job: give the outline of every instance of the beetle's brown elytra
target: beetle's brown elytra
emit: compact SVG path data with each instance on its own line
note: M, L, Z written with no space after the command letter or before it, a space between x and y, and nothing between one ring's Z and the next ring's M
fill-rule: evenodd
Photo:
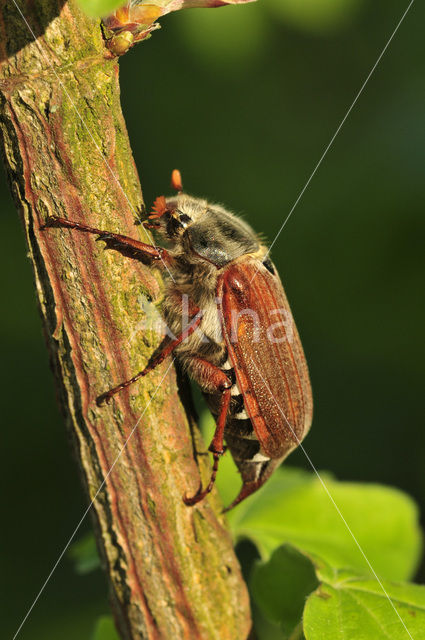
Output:
M159 196L155 201L145 227L154 229L168 240L169 249L149 245L125 236L104 231L57 217L48 219L45 226L62 226L96 234L110 246L136 258L151 259L159 267L165 267L170 275L162 311L171 337L161 352L154 356L144 370L98 397L98 405L110 401L113 395L148 373L173 352L189 375L198 383L216 420L216 430L209 448L213 456L213 468L208 486L200 488L194 496L182 498L188 506L201 501L213 488L221 457L228 448L241 474L243 485L228 510L259 489L291 451L297 447L310 428L312 417L312 396L307 366L300 340L281 281L264 245L247 223L221 206L184 193L180 171L173 170L170 184L177 194L171 197Z

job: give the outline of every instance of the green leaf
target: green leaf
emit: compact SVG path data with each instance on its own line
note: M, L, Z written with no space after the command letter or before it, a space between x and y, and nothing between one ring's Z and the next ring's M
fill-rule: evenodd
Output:
M139 6L158 7L159 15L164 15L170 12L193 7L205 8L217 6L217 0L139 0L136 2L126 2L122 0L79 0L79 4L86 13L93 17L104 17L121 7L123 7L128 4L130 9ZM222 0L222 4L243 4L254 0Z
M364 4L364 0L267 0L267 7L277 18L282 20L299 28L318 33L326 33L337 29L349 23Z
M305 556L286 544L276 550L268 562L258 565L251 575L250 585L254 603L263 617L261 623L280 624L282 639L301 637L303 632L306 640L389 640L407 640L411 638L418 640L425 638L425 586L366 578L351 570L337 570L318 558ZM263 639L262 628L258 628L259 637ZM264 640L268 637L266 632Z
M324 559L333 567L350 568L364 575L371 575L371 570L359 548L358 543L378 575L384 578L396 580L409 579L417 566L421 549L421 537L416 506L410 498L398 490L378 485L338 482L325 473L320 474L326 489L315 475L286 467L277 471L261 490L230 512L229 521L235 537L251 539L257 546L263 558L267 559L273 551L283 543L290 543L300 550Z
M252 572L250 582L250 591L252 596L262 613L269 621L280 624L284 638L289 637L300 623L306 599L319 585L311 560L289 545L283 545L274 552L268 562L256 565Z
M68 554L74 564L74 568L77 574L83 575L91 572L100 567L100 561L97 550L94 535L90 532L89 532L71 546L69 550Z
M179 37L192 52L200 66L209 66L220 70L220 74L233 74L236 68L240 71L244 66L241 61L248 65L248 60L258 61L262 59L262 52L272 34L273 23L269 19L261 1L245 7L236 6L217 11L188 11L181 14L179 25Z
M272 622L264 616L261 610L253 599L251 604L253 624L255 631L255 640L284 640L283 632L280 625ZM301 632L299 636L295 632L290 640L302 640L304 637Z
M101 17L106 16L125 4L122 0L78 0L80 6L89 16L94 17Z
M357 575L346 572L326 570L322 577L326 580L307 600L303 620L306 640L322 640L326 638L334 640L346 640L350 638L361 640L409 640L409 637L418 640L425 638L425 586L382 581L382 587L377 580L367 580ZM322 575L320 569L317 575Z
M98 618L93 636L92 636L91 640L120 640L113 621L112 617L106 615Z

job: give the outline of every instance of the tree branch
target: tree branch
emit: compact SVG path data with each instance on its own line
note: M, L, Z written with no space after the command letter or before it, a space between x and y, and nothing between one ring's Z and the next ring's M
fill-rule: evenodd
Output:
M0 77L1 102L0 119L4 153L11 189L23 221L45 333L63 410L95 517L97 542L108 576L116 622L122 638L197 638L242 639L248 636L250 625L248 596L216 496L193 509L183 505L182 494L195 492L200 481L197 463L201 462L204 481L208 476L207 456L195 457L196 449L205 450L195 434L196 445L192 441L190 424L177 389L178 380L169 360L140 382L119 394L111 405L97 408L96 396L143 368L161 338L152 331L138 331L143 316L139 299L158 305L164 288L158 271L103 247L88 235L65 229L40 229L47 215L62 216L135 237L139 235L133 220L143 201L119 101L118 66L104 47L99 23L84 16L73 2L60 6L46 0L20 2L20 8L38 38L36 42L11 0L1 4Z

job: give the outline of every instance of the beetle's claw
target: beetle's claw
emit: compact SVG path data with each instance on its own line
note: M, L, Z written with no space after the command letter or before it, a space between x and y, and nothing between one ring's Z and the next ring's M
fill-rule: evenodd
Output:
M97 397L96 402L97 406L100 407L105 404L109 404L111 400L110 394L107 392L106 392Z
M46 219L43 224L40 225L40 229L43 230L49 227L55 226L56 221L57 223L57 219L55 216L49 215Z
M204 491L202 490L202 486L201 484L197 492L191 497L188 496L186 492L183 497L183 502L184 502L186 506L193 506L199 502L203 500L203 498L207 495L208 491Z

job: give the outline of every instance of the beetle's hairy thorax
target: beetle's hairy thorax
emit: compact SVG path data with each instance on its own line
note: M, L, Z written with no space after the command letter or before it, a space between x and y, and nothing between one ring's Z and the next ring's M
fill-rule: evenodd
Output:
M197 357L204 358L213 365L220 367L227 358L227 352L223 338L217 298L217 284L219 276L232 264L254 257L262 260L267 251L265 246L259 245L255 254L246 254L237 258L223 268L219 269L214 265L186 250L180 246L174 253L174 262L172 266L163 308L163 313L168 326L175 336L180 334L197 312L191 311L191 307L196 307L200 310L201 322L199 327L175 349L176 354L182 361L187 357Z
M171 273L174 281L169 281L163 309L165 319L172 332L177 336L184 328L184 324L190 322L197 312L195 306L199 309L202 316L200 326L185 340L176 349L176 354L184 363L185 357L197 357L204 358L213 365L219 366L223 359L225 350L216 298L216 289L218 277L218 272L215 266L201 260L191 261L183 256L177 256L176 264Z

